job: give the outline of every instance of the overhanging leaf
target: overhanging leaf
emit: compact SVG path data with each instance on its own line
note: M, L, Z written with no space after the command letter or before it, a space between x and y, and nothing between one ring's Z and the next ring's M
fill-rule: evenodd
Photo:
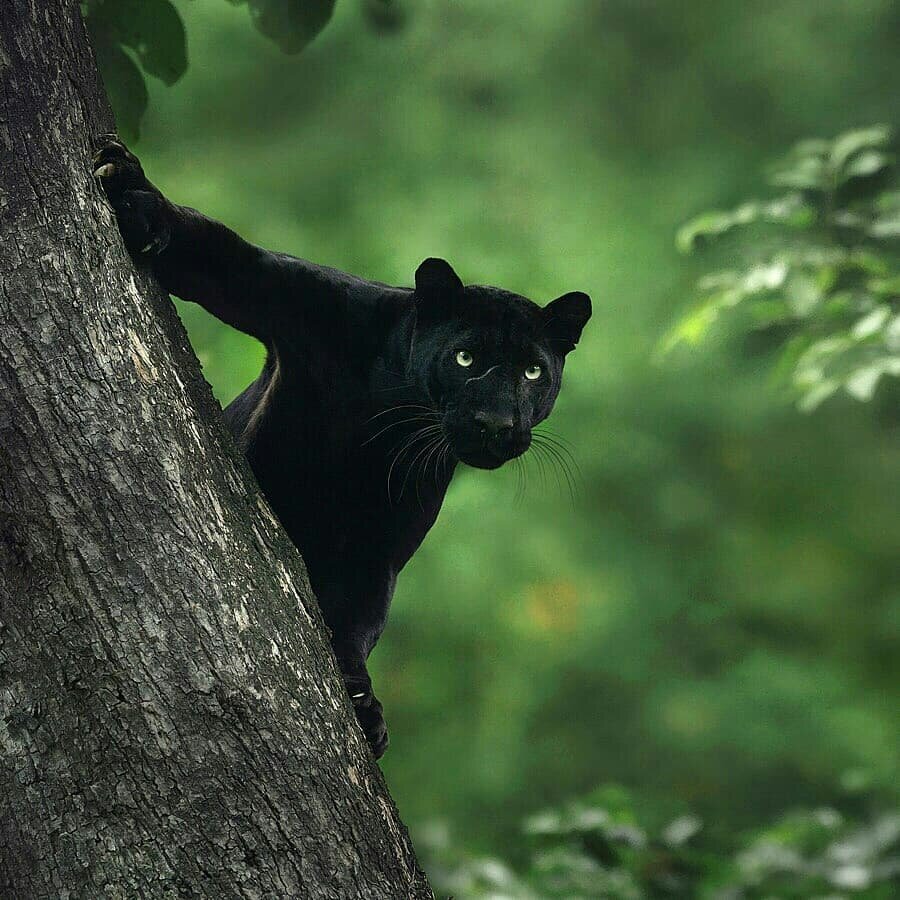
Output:
M103 0L103 2L89 8L88 21L101 29L113 40L134 51L143 69L170 85L176 82L187 69L187 56L185 30L181 18L170 0Z
M337 0L246 0L254 23L258 30L277 44L285 53L296 53L301 51L321 32L330 20Z

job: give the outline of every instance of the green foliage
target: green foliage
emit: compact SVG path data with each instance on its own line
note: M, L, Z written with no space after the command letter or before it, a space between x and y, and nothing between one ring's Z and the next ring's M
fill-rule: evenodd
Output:
M883 375L900 376L900 279L897 252L900 235L900 191L889 189L896 181L896 167L888 128L880 126L846 132L833 140L800 141L771 175L770 183L791 191L771 201L749 201L731 211L706 213L690 221L678 232L677 245L685 253L750 226L781 226L776 236L764 230L748 231L749 262L740 268L730 268L707 275L699 283L703 301L680 320L663 344L666 352L681 343L697 344L723 312L742 308L750 328L770 332L783 349L776 371L789 377L802 409L811 411L842 388L852 397L865 401L872 397Z
M151 75L171 86L183 76L188 64L186 35L182 19L171 0L83 0L82 8L120 133L128 140L136 140L149 101L143 73ZM286 53L296 53L308 45L330 20L337 0L229 0L233 5L247 3L252 20L259 31L272 40Z
M900 811L860 817L846 816L830 807L785 813L770 825L728 840L715 836L695 814L681 814L657 828L639 827L625 791L608 786L579 801L532 816L523 825L530 844L526 865L519 867L496 858L476 858L453 846L447 829L432 825L420 837L434 888L467 900L507 898L514 900L547 900L551 898L621 900L688 898L695 900L813 900L853 898L860 900L889 900L900 887Z

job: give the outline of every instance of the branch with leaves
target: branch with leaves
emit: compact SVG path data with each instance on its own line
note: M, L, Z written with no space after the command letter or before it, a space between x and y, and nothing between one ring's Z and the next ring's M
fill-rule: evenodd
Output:
M776 374L787 381L802 410L810 411L842 389L858 400L870 400L883 376L900 376L900 274L897 257L900 246L900 190L896 190L897 168L888 127L878 126L845 133L832 140L807 140L799 143L771 173L770 184L788 191L773 199L747 201L731 211L706 212L686 224L678 233L677 246L686 254L713 244L727 244L731 257L735 255L734 239L742 265L714 271L699 280L700 303L680 319L663 342L663 352L702 341L722 314L740 308L750 328L770 331L781 349Z

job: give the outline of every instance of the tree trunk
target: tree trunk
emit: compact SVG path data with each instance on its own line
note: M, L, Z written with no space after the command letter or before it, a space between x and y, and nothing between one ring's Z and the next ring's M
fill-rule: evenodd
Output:
M233 446L170 303L147 274L137 271L122 247L114 219L90 173L90 147L111 122L76 0L3 0L0 12L0 897L186 897L423 898L432 896L379 772L354 723L299 556L280 528Z

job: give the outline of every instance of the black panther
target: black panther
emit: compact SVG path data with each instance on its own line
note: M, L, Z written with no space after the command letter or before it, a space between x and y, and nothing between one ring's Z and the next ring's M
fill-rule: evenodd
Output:
M493 287L465 285L446 261L430 257L415 270L415 288L393 287L251 245L223 225L166 199L146 178L138 159L113 137L106 137L92 164L114 210L127 249L149 263L167 292L201 305L224 322L261 340L269 352L261 374L225 411L226 419L272 508L304 557L357 718L376 757L384 752L388 739L380 703L374 694L365 663L383 629L396 578L434 523L457 463L492 470L529 450L533 427L548 417L559 392L565 357L574 348L592 311L588 295L568 292L542 308L522 296Z

